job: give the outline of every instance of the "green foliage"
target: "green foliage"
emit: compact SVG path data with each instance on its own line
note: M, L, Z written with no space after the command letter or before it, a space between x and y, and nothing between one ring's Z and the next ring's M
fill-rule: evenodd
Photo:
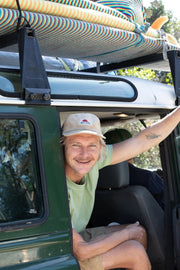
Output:
M134 163L137 167L153 170L159 169L161 168L161 164L159 150L159 146L155 146L149 150L143 153L142 153L133 159ZM144 127L139 120L138 122L127 123L123 125L123 128L128 129L126 130L130 131L133 136L135 135L144 129ZM155 121L153 120L149 120L147 121L146 122L147 127L148 126L152 125Z
M148 151L141 154L134 158L134 165L135 163L137 167L143 168L150 169L154 170L162 168L161 167L161 163L159 153L159 147L157 146L152 148Z
M165 83L169 85L173 85L173 82L172 75L169 71L167 74L166 72Z
M168 10L165 10L165 8L161 0L155 0L151 2L149 7L145 9L147 21L151 24L158 18L161 16L166 16L168 17L168 21L163 25L162 29L167 33L169 33L176 37L176 38L180 43L180 20L173 16L173 15L172 11Z
M147 21L151 24L158 18L161 16L167 15L166 14L165 8L161 0L155 0L151 2L149 7L147 8L145 8L146 17Z
M172 76L170 72L166 72L157 70L147 69L136 67L132 67L134 68L130 68L122 69L117 71L117 74L123 76L129 76L136 77L153 81L158 81L156 82L164 83L169 85L173 85L173 81Z
M153 80L154 80L156 76L155 71L154 71L150 69L146 69L135 67L134 68L130 68L119 70L117 72L118 75L127 76L132 76L144 79Z

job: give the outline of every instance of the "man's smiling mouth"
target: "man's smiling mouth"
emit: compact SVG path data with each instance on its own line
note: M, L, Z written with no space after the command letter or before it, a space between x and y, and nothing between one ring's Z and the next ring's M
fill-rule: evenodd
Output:
M77 163L82 164L88 164L92 161L89 161L91 160L85 161L76 160Z

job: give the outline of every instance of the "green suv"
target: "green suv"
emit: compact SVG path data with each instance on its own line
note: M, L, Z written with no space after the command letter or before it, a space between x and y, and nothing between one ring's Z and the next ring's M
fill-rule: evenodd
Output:
M64 168L63 148L60 142L62 124L69 114L75 112L91 112L99 116L104 133L112 127L123 127L127 123L131 124L139 122L146 124L149 120L157 120L169 113L179 102L179 84L177 73L179 66L179 57L177 52L173 52L169 57L174 76L175 88L167 85L132 77L126 77L87 72L91 70L77 71L63 71L58 59L41 57L36 45L27 50L25 42L25 46L20 48L20 54L0 50L0 193L0 269L53 270L64 269L80 269L72 251L71 225ZM164 196L164 210L160 207L149 192L143 187L138 186L134 187L129 185L127 165L122 165L116 175L116 168L102 176L108 185L98 185L94 210L88 226L95 226L106 225L111 221L117 221L121 223L129 223L138 220L146 228L148 236L148 252L152 265L152 270L180 270L180 129L179 125L168 138L159 145L158 152L161 166L160 171L165 185ZM111 180L114 176L118 178L123 178L123 182L116 186L111 185Z

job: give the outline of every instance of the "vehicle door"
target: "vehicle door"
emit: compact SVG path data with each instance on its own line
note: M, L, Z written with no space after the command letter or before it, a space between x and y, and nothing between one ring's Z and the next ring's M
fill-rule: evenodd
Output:
M78 269L77 263L72 254L71 245L71 233L65 182L63 161L62 154L59 143L59 124L58 115L55 107L45 106L21 106L22 101L12 102L17 105L5 105L5 100L1 100L0 111L0 159L1 157L0 169L0 268L5 269L26 269L26 267L33 266L33 269Z

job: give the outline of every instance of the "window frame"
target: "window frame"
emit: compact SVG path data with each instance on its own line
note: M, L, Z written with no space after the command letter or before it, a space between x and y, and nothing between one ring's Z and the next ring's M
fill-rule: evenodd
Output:
M39 183L38 183L41 188L43 212L42 216L30 219L25 219L14 221L10 221L2 223L0 223L0 231L19 229L23 227L24 228L42 224L47 220L49 213L49 208L47 192L46 181L44 165L42 147L40 129L37 120L32 116L28 114L22 113L0 113L0 119L28 120L32 123L34 130L36 141L35 147L37 152L37 166L36 170L38 171Z

